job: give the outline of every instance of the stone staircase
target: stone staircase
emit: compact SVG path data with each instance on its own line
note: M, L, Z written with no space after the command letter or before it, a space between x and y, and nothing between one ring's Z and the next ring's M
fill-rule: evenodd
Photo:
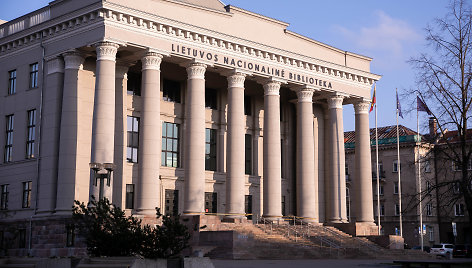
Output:
M278 224L227 223L211 224L200 232L200 246L206 249L206 256L219 259L324 259L328 258L335 259L429 259L434 257L424 252L412 250L393 250L384 248L362 237L354 237L330 226Z

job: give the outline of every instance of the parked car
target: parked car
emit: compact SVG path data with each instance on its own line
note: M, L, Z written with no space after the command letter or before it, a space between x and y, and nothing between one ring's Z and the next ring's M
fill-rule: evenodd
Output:
M428 246L423 246L423 251L429 253L430 253L431 248ZM416 246L411 249L415 250L421 250L421 246Z
M453 257L472 257L472 249L471 245L455 245L454 248L453 253Z
M448 259L452 258L453 254L454 245L452 244L448 244L442 243L444 244L437 244L432 246L430 253L435 255L438 256L444 257Z

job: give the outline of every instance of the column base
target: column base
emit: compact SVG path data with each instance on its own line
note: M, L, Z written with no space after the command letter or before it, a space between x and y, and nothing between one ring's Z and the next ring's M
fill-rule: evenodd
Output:
M303 216L300 220L304 223L310 224L313 225L321 225L317 219L311 218L303 218Z
M278 224L286 223L285 220L284 220L282 215L278 216L267 215L263 215L262 218L265 222L277 223Z
M154 209L137 209L133 210L133 215L140 216L145 216L156 215L156 210ZM163 213L162 210L161 213Z
M327 223L328 226L332 226L344 232L354 236L378 236L379 234L378 230L378 226L373 223L369 222L356 222L352 223Z
M225 216L222 220L222 222L231 223L247 223L248 221L246 217L244 216Z

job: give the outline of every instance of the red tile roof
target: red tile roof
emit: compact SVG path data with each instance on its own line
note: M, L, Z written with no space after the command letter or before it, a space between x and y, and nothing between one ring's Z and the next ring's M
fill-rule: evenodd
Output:
M378 127L378 137L379 141L381 139L396 138L397 134L396 128L396 124L392 126ZM402 125L399 125L399 136L408 136L415 135L418 134L414 131ZM354 143L355 141L355 131L344 132L344 142L347 143ZM375 128L371 128L370 131L370 141L375 140Z

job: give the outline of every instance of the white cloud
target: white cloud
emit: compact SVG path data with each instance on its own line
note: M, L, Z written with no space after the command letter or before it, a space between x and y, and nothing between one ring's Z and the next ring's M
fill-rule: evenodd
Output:
M345 38L356 46L361 52L376 55L384 60L389 59L405 61L404 53L410 45L417 42L422 39L421 35L416 32L414 28L410 26L407 22L400 19L392 18L383 11L379 10L374 12L375 22L373 25L365 26L358 29L352 30L342 26L335 26L335 28Z

